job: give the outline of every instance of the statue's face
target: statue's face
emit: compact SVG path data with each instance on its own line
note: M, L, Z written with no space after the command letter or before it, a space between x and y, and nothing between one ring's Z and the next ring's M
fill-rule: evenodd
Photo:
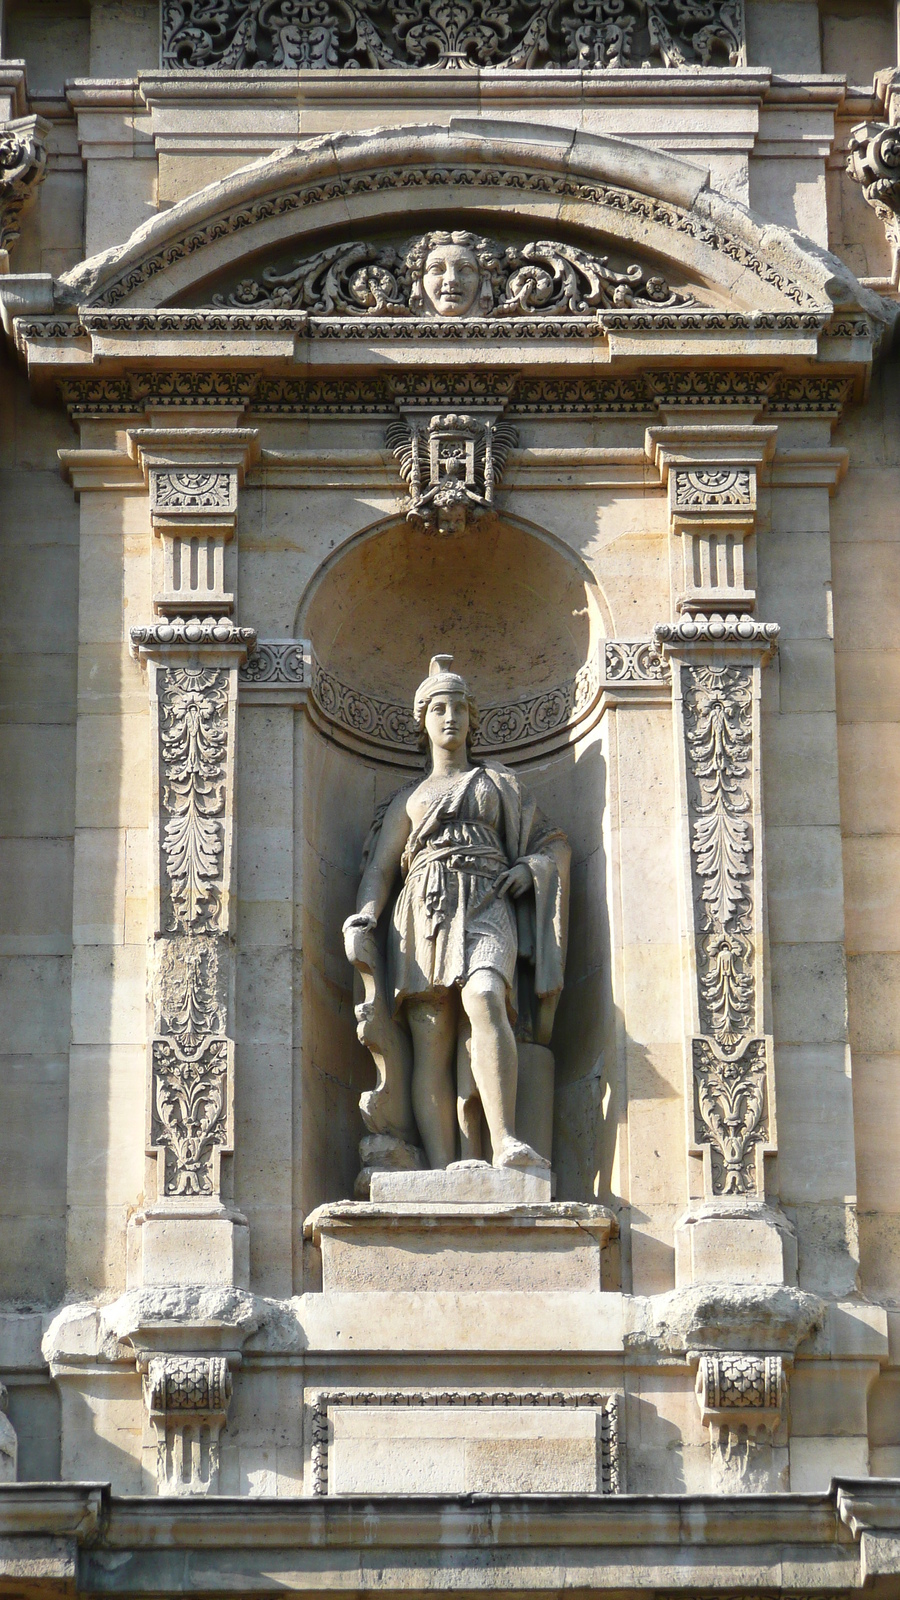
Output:
M425 717L425 727L431 745L448 751L456 751L465 745L469 729L469 712L466 696L459 692L434 695L427 705Z
M481 268L476 255L469 247L452 243L445 246L434 246L426 258L422 279L422 289L428 308L438 315L446 317L461 317L467 315L475 304L481 284Z

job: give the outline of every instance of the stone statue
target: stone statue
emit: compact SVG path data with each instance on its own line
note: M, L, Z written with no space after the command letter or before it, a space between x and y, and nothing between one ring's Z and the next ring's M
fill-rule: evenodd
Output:
M473 762L468 745L479 715L463 678L451 670L452 656L435 656L414 700L414 717L431 757L427 777L400 790L377 817L366 846L357 910L344 924L345 952L364 979L365 1001L357 1009L360 1037L371 1049L380 1076L376 1089L362 1096L361 1107L370 1136L360 1147L368 1167L421 1165L420 1141L430 1168L446 1168L458 1158L481 1160L484 1150L482 1114L494 1167L548 1168L550 1153L553 1060L548 1047L563 981L568 917L569 846L564 834L546 821L513 772L494 761Z

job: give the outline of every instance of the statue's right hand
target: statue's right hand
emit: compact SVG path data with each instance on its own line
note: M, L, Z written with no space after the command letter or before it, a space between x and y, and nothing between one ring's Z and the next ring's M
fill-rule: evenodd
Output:
M377 920L371 913L358 912L347 918L342 927L346 957L354 965L367 962L367 946L370 946L370 938L377 925Z

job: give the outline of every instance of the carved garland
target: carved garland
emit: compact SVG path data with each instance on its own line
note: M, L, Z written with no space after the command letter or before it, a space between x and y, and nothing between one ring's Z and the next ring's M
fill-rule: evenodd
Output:
M455 190L506 189L515 192L534 192L570 199L629 215L639 223L669 227L720 253L764 281L799 307L807 307L819 317L830 315L830 307L820 306L806 290L744 243L741 239L675 205L603 183L587 183L557 174L470 165L387 168L304 185L277 195L250 200L241 208L221 214L179 236L126 270L97 297L96 305L115 306L157 274L223 238L283 215L360 194L420 188L446 188Z
M230 1045L227 1037L227 932L222 929L226 772L229 719L228 669L188 666L158 668L160 790L161 794L161 879L163 914L169 923L156 945L154 994L156 1035L152 1047L151 1146L164 1152L163 1194L187 1197L210 1195L218 1189L217 1151L230 1143L229 1106ZM189 625L175 618L138 631L146 645L170 642L156 637L162 630L176 639Z
M655 64L670 67L744 64L745 56L743 0L563 0L455 0L395 0L391 7L379 0L220 0L163 0L162 66L175 69L268 67L287 70L428 67L443 69L568 67L591 70Z
M618 1396L589 1391L479 1391L426 1389L415 1391L318 1391L312 1403L312 1440L311 1459L313 1496L323 1497L328 1495L329 1410L337 1406L376 1407L474 1407L594 1409L601 1414L601 1468L602 1494L620 1493L620 1461L618 1443Z
M228 1145L228 1040L209 1038L193 1056L183 1055L176 1041L156 1040L153 1045L154 1093L152 1144L166 1151L164 1192L168 1195L187 1196L208 1195L214 1193L214 1158L216 1148Z

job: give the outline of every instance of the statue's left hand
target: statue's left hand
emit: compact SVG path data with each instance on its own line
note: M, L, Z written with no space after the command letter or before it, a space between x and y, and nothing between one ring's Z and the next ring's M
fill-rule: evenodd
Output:
M509 894L516 900L531 889L533 881L530 869L523 862L519 862L500 875L494 885L495 892L499 895Z

